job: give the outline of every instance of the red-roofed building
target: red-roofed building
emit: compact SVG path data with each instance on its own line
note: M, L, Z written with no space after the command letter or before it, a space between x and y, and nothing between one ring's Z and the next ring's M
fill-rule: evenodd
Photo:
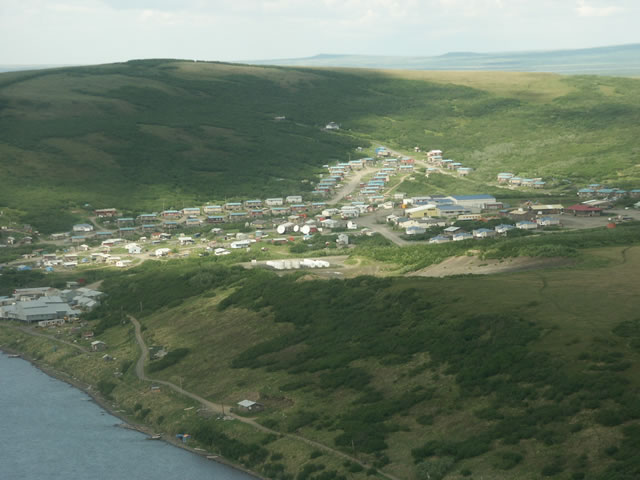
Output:
M581 204L577 204L564 209L566 213L571 213L575 216L600 216L603 212L603 208L594 207L587 205Z

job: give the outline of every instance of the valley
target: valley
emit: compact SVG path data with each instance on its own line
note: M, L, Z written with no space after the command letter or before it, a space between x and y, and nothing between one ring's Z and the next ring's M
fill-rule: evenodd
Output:
M257 66L171 60L145 60L116 64L0 74L0 347L75 380L126 422L213 459L222 458L265 478L288 480L366 479L631 479L640 475L636 452L639 434L640 186L639 154L640 83L630 78L494 72L420 72ZM90 307L79 305L53 325L15 316L16 288L51 286L44 298L76 292L85 285L107 294Z

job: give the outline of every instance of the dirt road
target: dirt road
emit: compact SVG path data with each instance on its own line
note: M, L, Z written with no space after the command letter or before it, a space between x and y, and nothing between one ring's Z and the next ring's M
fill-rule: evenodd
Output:
M128 316L135 329L135 337L141 351L141 354L136 364L135 371L138 378L143 381L148 381L166 386L177 392L198 402L208 409L216 413L222 414L224 410L222 404L211 402L196 394L189 392L178 386L170 382L150 378L145 375L144 369L144 365L149 356L149 352L143 338L139 321L134 317L130 315ZM250 418L239 416L229 412L227 408L225 415L241 422L249 425L263 432L281 436L283 435L294 440L303 442L315 448L323 450L360 465L367 469L372 468L372 466L365 463L340 451L334 449L325 445L294 434L287 434L267 428ZM389 474L379 471L382 476L390 480L399 480L398 478Z
M358 171L350 177L348 182L337 192L331 197L327 200L326 204L335 204L342 200L345 197L351 194L359 185L363 177L369 174L373 174L378 169L371 167L366 167L363 169Z
M406 246L414 244L418 244L421 242L409 242L401 238L401 233L392 230L389 225L386 224L386 216L391 211L379 210L371 214L359 217L357 220L358 225L362 227L366 227L383 236L398 246ZM381 221L385 222L385 224L377 223Z

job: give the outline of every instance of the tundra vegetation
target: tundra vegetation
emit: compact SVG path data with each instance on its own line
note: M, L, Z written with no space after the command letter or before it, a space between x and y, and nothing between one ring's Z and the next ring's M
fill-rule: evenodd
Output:
M393 266L388 275L329 280L313 272L282 274L237 266L235 262L271 258L269 250L144 263L124 271L82 270L85 282L101 279L106 299L84 319L115 362L74 347L87 345L78 331L34 337L5 323L0 325L0 342L92 385L133 422L142 422L169 435L191 433L193 443L271 478L287 480L382 477L382 472L406 479L492 478L622 480L640 477L637 447L640 437L640 296L640 226L632 221L614 228L509 236L473 242L397 247L378 236L357 239L349 261ZM343 159L357 147L382 142L392 147L437 146L476 170L475 182L492 182L499 169L552 177L551 194L563 196L578 182L613 180L620 186L638 179L636 133L640 110L637 80L619 78L512 74L508 88L482 75L471 86L453 74L449 82L385 72L245 66L160 60L0 75L0 167L0 204L10 206L11 217L34 224L44 232L68 228L70 216L86 218L92 206L113 206L132 213L215 198L310 191L308 182L329 159ZM558 267L496 275L423 278L400 275L467 253L494 260L521 256L572 257ZM129 314L140 320L146 343L168 353L145 364L148 377L171 382L229 409L245 398L262 403L263 412L234 411L252 418L271 432L237 421L221 421L193 400L160 385L138 380L134 366L140 356ZM62 285L78 275L4 270L0 278L0 294L20 286ZM317 235L304 244L290 245L290 255L301 251L328 252L325 238ZM340 122L340 132L322 131L327 121ZM328 446L300 442L299 436Z
M99 358L88 362L80 353L32 347L40 357L96 383L102 393L120 404L136 419L173 433L190 432L198 444L273 478L363 478L379 469L402 478L463 478L489 475L493 478L635 478L640 472L633 446L638 441L640 344L637 291L632 287L639 279L640 252L636 225L583 232L580 243L566 234L542 235L560 248L570 245L576 262L570 266L489 276L460 276L440 279L366 276L340 280L313 279L302 273L280 276L262 269L246 270L211 257L162 263L149 262L103 281L109 298L87 318L95 333L104 339L122 363L123 376L115 377ZM183 407L191 401L169 392L149 397L147 384L138 381L131 367L138 354L126 313L139 317L148 344L166 347L168 356L148 361L147 372L151 377L182 384L183 388L230 407L247 396L265 405L265 411L247 414L279 434L256 433L249 426L186 414ZM287 434L301 435L353 456L369 465L366 469L292 440ZM505 256L518 251L519 243L502 251ZM422 246L425 252L447 246ZM24 343L45 341L21 338ZM507 245L521 239L503 239Z
M520 175L548 177L551 192L572 194L580 184L613 180L621 189L639 179L635 125L640 121L640 83L633 78L470 72L464 76L442 73L434 77L408 72L394 72L250 66L169 60L146 60L107 65L0 74L0 206L8 208L24 223L31 223L43 232L62 231L80 219L84 205L116 207L124 212L138 213L212 200L309 193L323 164L357 155L356 148L382 143L398 149L437 148L474 169L473 177L456 185L475 194L482 184L494 181L497 171L517 171ZM322 127L331 120L340 123L341 131L327 132ZM432 182L452 182L443 177Z

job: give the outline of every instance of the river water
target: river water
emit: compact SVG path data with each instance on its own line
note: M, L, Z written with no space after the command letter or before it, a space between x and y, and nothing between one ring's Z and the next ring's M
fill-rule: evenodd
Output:
M83 480L90 478L104 480L134 479L139 480L174 480L182 478L193 480L256 480L251 476L160 441L148 441L146 435L135 431L114 427L122 421L103 410L83 392L43 373L22 359L10 358L0 352L0 479L15 480L42 480L46 479Z

